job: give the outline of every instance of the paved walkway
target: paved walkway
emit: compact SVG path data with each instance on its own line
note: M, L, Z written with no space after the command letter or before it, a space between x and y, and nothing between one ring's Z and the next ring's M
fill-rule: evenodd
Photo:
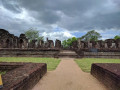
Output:
M48 71L47 73L39 82L33 89L34 90L107 90L104 85L103 85L96 79L91 75L88 73L83 72L74 61L74 59L68 58L63 58L62 60L56 69L57 70L52 71Z

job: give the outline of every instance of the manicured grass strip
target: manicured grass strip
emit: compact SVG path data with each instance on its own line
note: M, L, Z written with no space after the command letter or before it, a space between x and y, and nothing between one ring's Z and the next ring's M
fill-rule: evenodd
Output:
M92 63L120 63L120 59L110 59L96 58L85 58L81 59L76 59L75 61L84 72L90 72Z
M47 63L47 68L49 71L52 70L56 69L57 65L60 63L60 59L52 58L45 58L31 57L0 57L0 62L27 62L40 63Z

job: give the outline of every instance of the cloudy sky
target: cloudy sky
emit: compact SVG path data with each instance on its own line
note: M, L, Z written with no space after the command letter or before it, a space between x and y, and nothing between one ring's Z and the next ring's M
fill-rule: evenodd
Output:
M0 28L2 28L8 30L9 32L19 36L20 33L23 33L30 28L37 28L37 30L39 30L41 36L48 37L50 38L48 39L59 39L61 40L76 36L76 37L80 37L85 34L89 31L93 29L97 31L102 35L102 39L111 38L112 38L116 35L120 35L120 0L0 0Z

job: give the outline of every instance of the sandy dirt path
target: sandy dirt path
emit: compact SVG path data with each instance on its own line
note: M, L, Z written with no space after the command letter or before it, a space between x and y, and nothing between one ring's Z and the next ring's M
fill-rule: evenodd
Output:
M52 71L48 71L47 73L38 83L32 90L107 90L105 86L103 85L96 79L91 75L89 74L91 73L86 73L81 70L75 62L74 59L68 58L63 58L59 65L58 66L56 70Z

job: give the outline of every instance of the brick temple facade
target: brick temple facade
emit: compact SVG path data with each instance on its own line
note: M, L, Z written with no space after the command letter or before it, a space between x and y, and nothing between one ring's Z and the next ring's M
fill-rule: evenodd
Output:
M47 41L39 40L40 41L34 40L33 39L30 43L29 41L30 40L26 38L25 34L20 34L20 36L19 37L15 36L14 35L9 33L7 30L1 29L0 30L0 48L13 48L11 49L15 48L19 48L23 49L28 48L61 48L61 41L60 40L56 40L55 42L55 46L53 40L48 40L48 39L47 37Z

